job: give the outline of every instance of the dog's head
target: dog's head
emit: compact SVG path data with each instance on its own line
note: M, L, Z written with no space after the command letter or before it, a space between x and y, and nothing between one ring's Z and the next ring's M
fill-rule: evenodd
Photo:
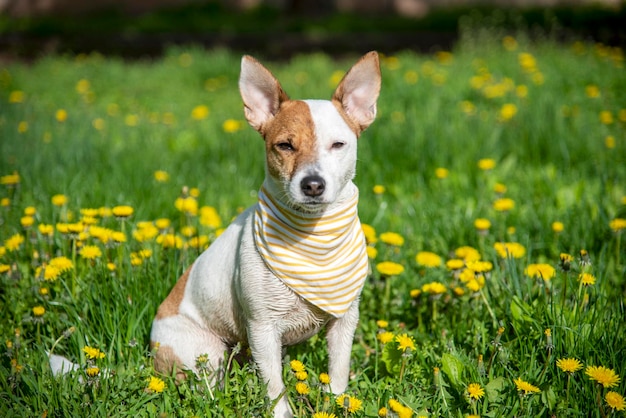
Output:
M250 56L243 56L239 86L245 109L246 120L264 137L266 148L266 186L274 196L290 206L306 212L319 212L342 198L342 191L355 175L357 138L374 120L376 115L376 103L382 83L377 52L370 52L362 57L346 74L336 89L331 100L290 100L278 81L263 65Z

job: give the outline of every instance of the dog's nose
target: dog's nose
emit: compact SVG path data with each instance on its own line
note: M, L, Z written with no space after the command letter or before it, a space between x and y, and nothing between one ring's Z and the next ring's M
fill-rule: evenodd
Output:
M315 197L319 196L324 192L325 188L325 182L323 178L317 175L312 175L306 177L302 179L301 184L301 189L303 193L307 196L311 197Z

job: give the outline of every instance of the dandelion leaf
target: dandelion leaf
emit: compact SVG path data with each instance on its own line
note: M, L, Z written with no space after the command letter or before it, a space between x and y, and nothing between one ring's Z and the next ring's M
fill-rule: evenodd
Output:
M400 370L402 359L402 351L397 349L397 347L393 344L386 344L382 352L382 360L384 363L388 372L393 375L398 374Z
M500 394L503 389L505 385L505 381L503 377L497 377L489 382L485 387L485 390L487 397L490 402L494 402L499 398Z
M461 376L463 372L464 365L461 359L456 356L449 353L445 353L442 357L442 369L449 379L453 386L458 386L461 380Z
M547 389L543 390L542 389L541 398L542 402L548 409L552 411L555 408L557 399L552 387L548 387Z

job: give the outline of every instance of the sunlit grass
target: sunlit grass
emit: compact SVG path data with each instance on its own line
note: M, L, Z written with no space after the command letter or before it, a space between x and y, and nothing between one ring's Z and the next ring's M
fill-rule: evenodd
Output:
M367 229L373 272L362 293L361 318L352 355L353 377L345 398L325 394L327 356L321 335L288 350L287 360L298 359L303 367L284 364L293 409L303 416L516 416L607 416L623 407L626 334L624 330L626 181L626 107L623 51L602 45L531 43L524 37L482 36L468 32L457 50L424 56L405 53L382 58L383 83L378 119L360 140L357 182L361 190L360 216ZM174 48L160 60L127 62L95 56L42 58L31 65L13 63L0 70L0 280L1 343L0 378L2 416L155 416L266 416L271 406L253 365L228 359L233 366L221 388L209 388L207 372L178 386L172 378L154 374L148 342L151 319L179 275L241 209L254 203L263 177L263 141L245 124L237 86L240 56L225 52ZM268 63L292 98L328 98L349 61L335 62L323 55L305 55L286 63ZM46 352L52 351L79 365L79 370L63 378L51 377Z

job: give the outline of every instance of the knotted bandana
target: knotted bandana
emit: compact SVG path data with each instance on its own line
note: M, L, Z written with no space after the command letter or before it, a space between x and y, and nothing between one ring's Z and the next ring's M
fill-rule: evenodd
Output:
M269 196L264 188L260 189L254 224L254 237L256 245L268 268L291 289L306 300L323 310L338 318L345 314L352 303L359 295L367 275L369 266L366 248L365 239L357 213L358 189L352 183L353 195L345 204L321 215L297 212Z

